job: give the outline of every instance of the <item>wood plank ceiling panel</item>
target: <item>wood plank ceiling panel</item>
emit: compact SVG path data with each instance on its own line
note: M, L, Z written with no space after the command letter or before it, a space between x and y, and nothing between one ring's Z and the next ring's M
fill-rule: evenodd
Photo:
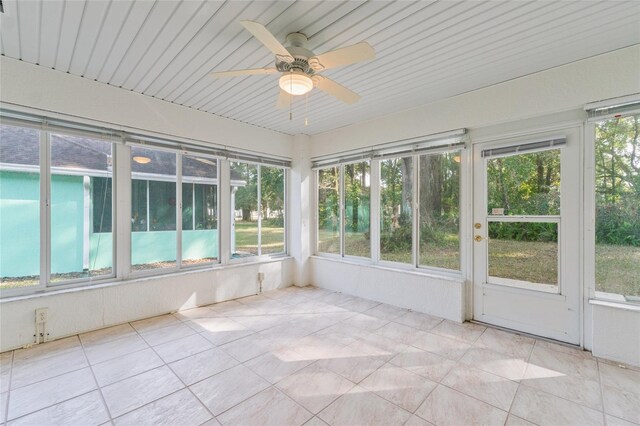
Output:
M348 2L288 0L253 0L226 2L201 0L44 0L4 0L5 13L0 16L0 54L88 78L236 120L287 133L317 133L421 105L631 45L640 43L640 1L597 2L579 0L570 2L416 1L375 2L362 0ZM293 101L293 120L289 120L289 112L275 109L278 74L213 80L208 74L212 71L272 66L275 58L237 22L245 18L263 23L283 43L288 33L299 31L308 35L310 50L320 53L366 40L376 49L377 57L373 61L330 70L322 73L363 96L355 105L346 105L315 89L308 97L308 114L304 97ZM309 116L309 126L304 125L305 114Z

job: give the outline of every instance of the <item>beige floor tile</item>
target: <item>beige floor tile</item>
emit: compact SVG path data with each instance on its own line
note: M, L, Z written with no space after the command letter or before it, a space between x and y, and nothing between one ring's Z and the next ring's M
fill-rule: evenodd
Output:
M365 312L356 314L343 321L348 324L365 330L369 332L372 332L380 328L390 322L387 320L381 319L371 315L369 315Z
M332 371L344 377L354 383L358 383L385 364L386 360L386 356L375 355L371 355L370 352L354 346L344 347L342 352L337 356L318 361L319 365Z
M605 424L608 426L637 426L637 423L633 423L613 416L606 414L605 417Z
M365 310L365 314L371 316L381 319L390 321L394 320L403 315L409 312L409 310L402 308L397 307L392 305L381 303L373 308L366 311Z
M516 416L512 414L510 414L507 419L505 426L535 426L535 424Z
M168 326L177 325L182 322L170 314L164 315L148 318L142 320L136 321L130 323L133 328L137 330L137 332L142 333L147 332Z
M164 327L141 333L141 337L151 346L155 346L195 334L196 333L193 329L182 323L165 327Z
M600 362L599 367L600 377L602 384L624 390L636 394L640 394L640 372Z
M254 373L244 365L239 365L202 381L190 386L191 390L210 411L216 416L265 389L269 387L269 383Z
M288 322L292 320L290 315L261 315L255 316L233 317L231 319L243 325L249 329L257 332L265 330L280 325L290 323Z
M218 419L223 425L260 425L297 426L303 424L312 418L312 414L275 388L270 387L220 415Z
M209 341L216 346L218 346L246 337L255 333L254 331L247 328L243 325L228 318L212 318L210 319L203 319L195 320L185 323L189 326L193 328Z
M354 316L354 313L348 312L328 312L330 313L310 314L298 314L292 322L298 326L305 329L310 333L314 333L321 330L338 323L342 321L345 321Z
M207 307L219 315L226 316L234 316L257 315L261 314L257 310L250 307L235 300L232 300L210 305Z
M334 292L320 298L316 299L325 303L336 305L341 305L356 299L352 296L346 295L339 292Z
M321 367L317 364L313 364L280 381L276 386L281 390L312 413L316 414L340 396L344 394L354 387L354 384L341 376Z
M214 418L213 418L208 421L200 425L201 426L221 426L219 422Z
M608 414L621 418L634 423L640 424L640 394L626 390L617 388L611 386L603 385L604 411Z
M176 376L167 366L163 366L106 386L102 388L102 392L111 414L115 418L176 391L184 387L182 383Z
M8 392L2 392L4 393L0 393L0 423L4 423L6 420L6 412L7 404Z
M600 425L604 424L602 413L561 398L554 396L542 391L534 389L525 385L520 385L510 413L541 426L548 425Z
M326 423L316 416L314 416L314 417L305 423L304 426L328 426L327 423Z
M597 381L585 379L579 376L566 375L550 370L545 371L539 368L532 369L531 364L527 368L525 375L521 382L529 386L589 407L601 411L603 406L602 401L600 385Z
M40 425L85 425L94 424L98 425L103 423L109 421L109 416L100 395L98 391L94 391L63 402L19 418L11 422L10 425L15 426L23 425L27 426Z
M308 360L293 350L285 348L281 348L271 352L268 352L245 363L246 366L271 383L274 384L312 363L314 360Z
M350 426L365 425L369 426L378 425L402 425L412 417L410 413L383 399L372 392L365 389L357 385L347 393L343 395L322 411L318 415L322 420L333 426Z
M400 323L423 331L429 331L435 327L443 321L443 319L426 314L417 312L413 312L411 311L395 319L394 318L394 322Z
M13 360L14 364L18 362L29 361L34 361L38 359L60 355L67 352L74 351L81 348L81 345L78 336L73 336L66 338L60 339L36 345L26 349L15 350Z
M233 367L240 363L219 349L214 348L180 360L168 365L182 381L188 385L190 385Z
M82 343L85 347L97 344L104 343L137 334L136 330L131 325L127 323L82 334L78 335Z
M442 384L470 396L490 404L503 410L508 411L518 388L518 384L512 381L506 379L460 363L451 370L447 376L441 382Z
M352 312L363 312L368 310L374 308L381 303L370 300L354 297L352 299L339 304L340 307L348 310Z
M261 331L259 335L268 339L275 345L280 347L283 346L289 346L294 344L302 338L312 333L313 332L296 323L290 323L288 324L284 324Z
M431 423L430 423L418 416L417 415L413 415L404 425L405 426L429 426L433 424Z
M13 365L11 381L11 388L13 389L43 380L69 372L83 368L88 367L88 362L81 348L67 351L48 357L38 357L34 359L16 361Z
M445 426L476 425L503 425L507 417L508 413L481 401L475 399L449 388L439 385L427 398L423 404L417 409L416 414L433 424Z
M463 323L456 323L448 320L444 320L432 329L431 332L437 334L447 337L458 339L471 343L475 342L482 334L486 328L486 327L480 325L467 322Z
M141 350L149 348L149 346L139 335L133 335L115 340L97 344L86 347L85 352L89 361L92 365L135 352Z
M479 348L473 347L461 358L460 362L490 373L512 380L517 381L523 378L527 367L527 363L525 359L511 356L497 352L484 348Z
M429 332L426 332L422 334L416 335L416 339L413 343L413 346L453 360L459 360L467 351L471 346L471 345L460 340L437 335Z
M390 322L382 327L373 332L376 334L403 344L407 345L411 345L415 340L417 335L425 333L412 327L394 322Z
M390 360L391 364L401 367L407 370L431 380L435 382L440 382L456 364L456 362L438 355L415 348L410 349L398 354Z
M416 374L410 372L399 367L387 364L374 372L363 380L359 386L374 392L378 395L387 400L410 412L414 412L425 399L428 395L438 384Z
M158 354L166 363L170 363L206 350L211 349L215 346L199 334L195 334L175 340L153 347Z
M244 362L270 351L278 349L282 346L273 340L258 334L253 334L248 336L220 346L218 347L239 361Z
M596 361L565 353L544 348L536 344L529 358L527 372L527 377L533 377L547 373L553 376L553 373L576 376L586 379L598 381L598 367Z
M218 316L218 314L212 310L207 307L192 308L194 309L182 310L177 312L173 314L178 320L185 321L194 320L192 319L210 318Z
M97 385L89 368L86 368L58 376L33 384L22 387L11 391L9 399L8 420L14 419L56 404L83 394L96 389Z
M590 352L578 347L569 346L561 344L558 344L542 340L536 340L535 345L536 348L542 348L580 357L586 359L595 360L595 359Z
M11 351L0 354L0 393L5 392L9 390L9 386L11 369L13 358L13 351Z
M397 354L406 351L409 347L402 343L374 333L370 333L349 346L353 348L358 348L372 355L381 356L388 360Z
M317 336L328 339L342 345L348 345L354 343L359 339L367 336L369 332L361 328L356 327L344 322L341 322L314 333Z
M153 350L149 348L106 361L95 365L92 368L99 386L105 386L127 378L161 366L163 365L163 361L157 356Z
M338 357L343 353L345 346L327 337L313 334L313 335L306 336L288 347L301 355L302 355L304 359L311 360L317 360L332 359Z
M475 343L475 347L481 347L509 355L510 356L521 358L528 359L533 347L535 340L531 338L504 331L489 328L488 327Z
M114 420L115 426L122 426L129 425L134 426L149 425L197 426L213 418L210 413L188 389L182 389L128 413Z

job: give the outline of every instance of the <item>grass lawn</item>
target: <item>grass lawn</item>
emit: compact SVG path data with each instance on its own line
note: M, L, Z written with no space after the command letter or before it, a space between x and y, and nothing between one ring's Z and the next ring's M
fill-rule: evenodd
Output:
M235 226L236 252L241 255L248 255L252 254L257 255L258 251L258 222L250 222L236 221ZM263 224L261 229L262 233L262 254L276 253L280 253L284 251L284 227L274 227Z

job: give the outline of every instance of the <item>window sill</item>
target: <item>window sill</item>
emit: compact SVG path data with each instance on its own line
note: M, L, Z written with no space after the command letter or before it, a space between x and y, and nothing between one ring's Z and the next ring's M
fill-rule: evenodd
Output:
M623 302L603 300L604 299L589 299L589 303L590 305L607 307L615 309L631 311L640 313L640 305Z
M334 255L325 255L317 254L309 257L311 258L335 262L357 266L361 266L381 270L432 278L455 282L460 284L465 282L465 280L461 272L444 272L426 269L409 267L393 266L387 263L383 264L376 264L371 262L370 260L354 258L345 258Z
M150 275L136 276L131 276L122 280L116 280L92 284L85 282L62 287L50 287L44 290L28 294L9 296L0 298L0 304L33 299L64 294L81 292L132 284L168 277L177 277L210 271L216 271L244 267L257 264L263 264L279 262L294 258L288 255L283 256L257 259L252 262L220 264L216 264L210 267L204 268L175 270L169 273L159 273Z

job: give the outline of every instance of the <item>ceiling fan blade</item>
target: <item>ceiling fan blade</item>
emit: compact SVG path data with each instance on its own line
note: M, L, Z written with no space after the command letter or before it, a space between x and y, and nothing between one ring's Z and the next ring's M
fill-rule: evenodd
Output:
M272 52L280 57L280 59L288 62L292 62L293 58L287 50L264 25L257 22L246 20L240 21L240 23L257 39Z
M283 90L280 90L279 93L276 105L277 109L288 109L291 103L292 99L292 95L289 94Z
M320 90L348 104L352 104L356 102L360 99L360 96L354 92L326 77L320 76L315 76L314 79L316 83L316 87Z
M320 71L324 69L329 69L351 64L373 59L375 58L375 50L366 42L361 42L356 44L324 53L316 56L309 59L310 66L316 71Z
M236 70L217 72L213 72L208 75L215 78L234 77L239 76L250 75L271 74L277 72L277 68L260 68L256 69L252 69Z

